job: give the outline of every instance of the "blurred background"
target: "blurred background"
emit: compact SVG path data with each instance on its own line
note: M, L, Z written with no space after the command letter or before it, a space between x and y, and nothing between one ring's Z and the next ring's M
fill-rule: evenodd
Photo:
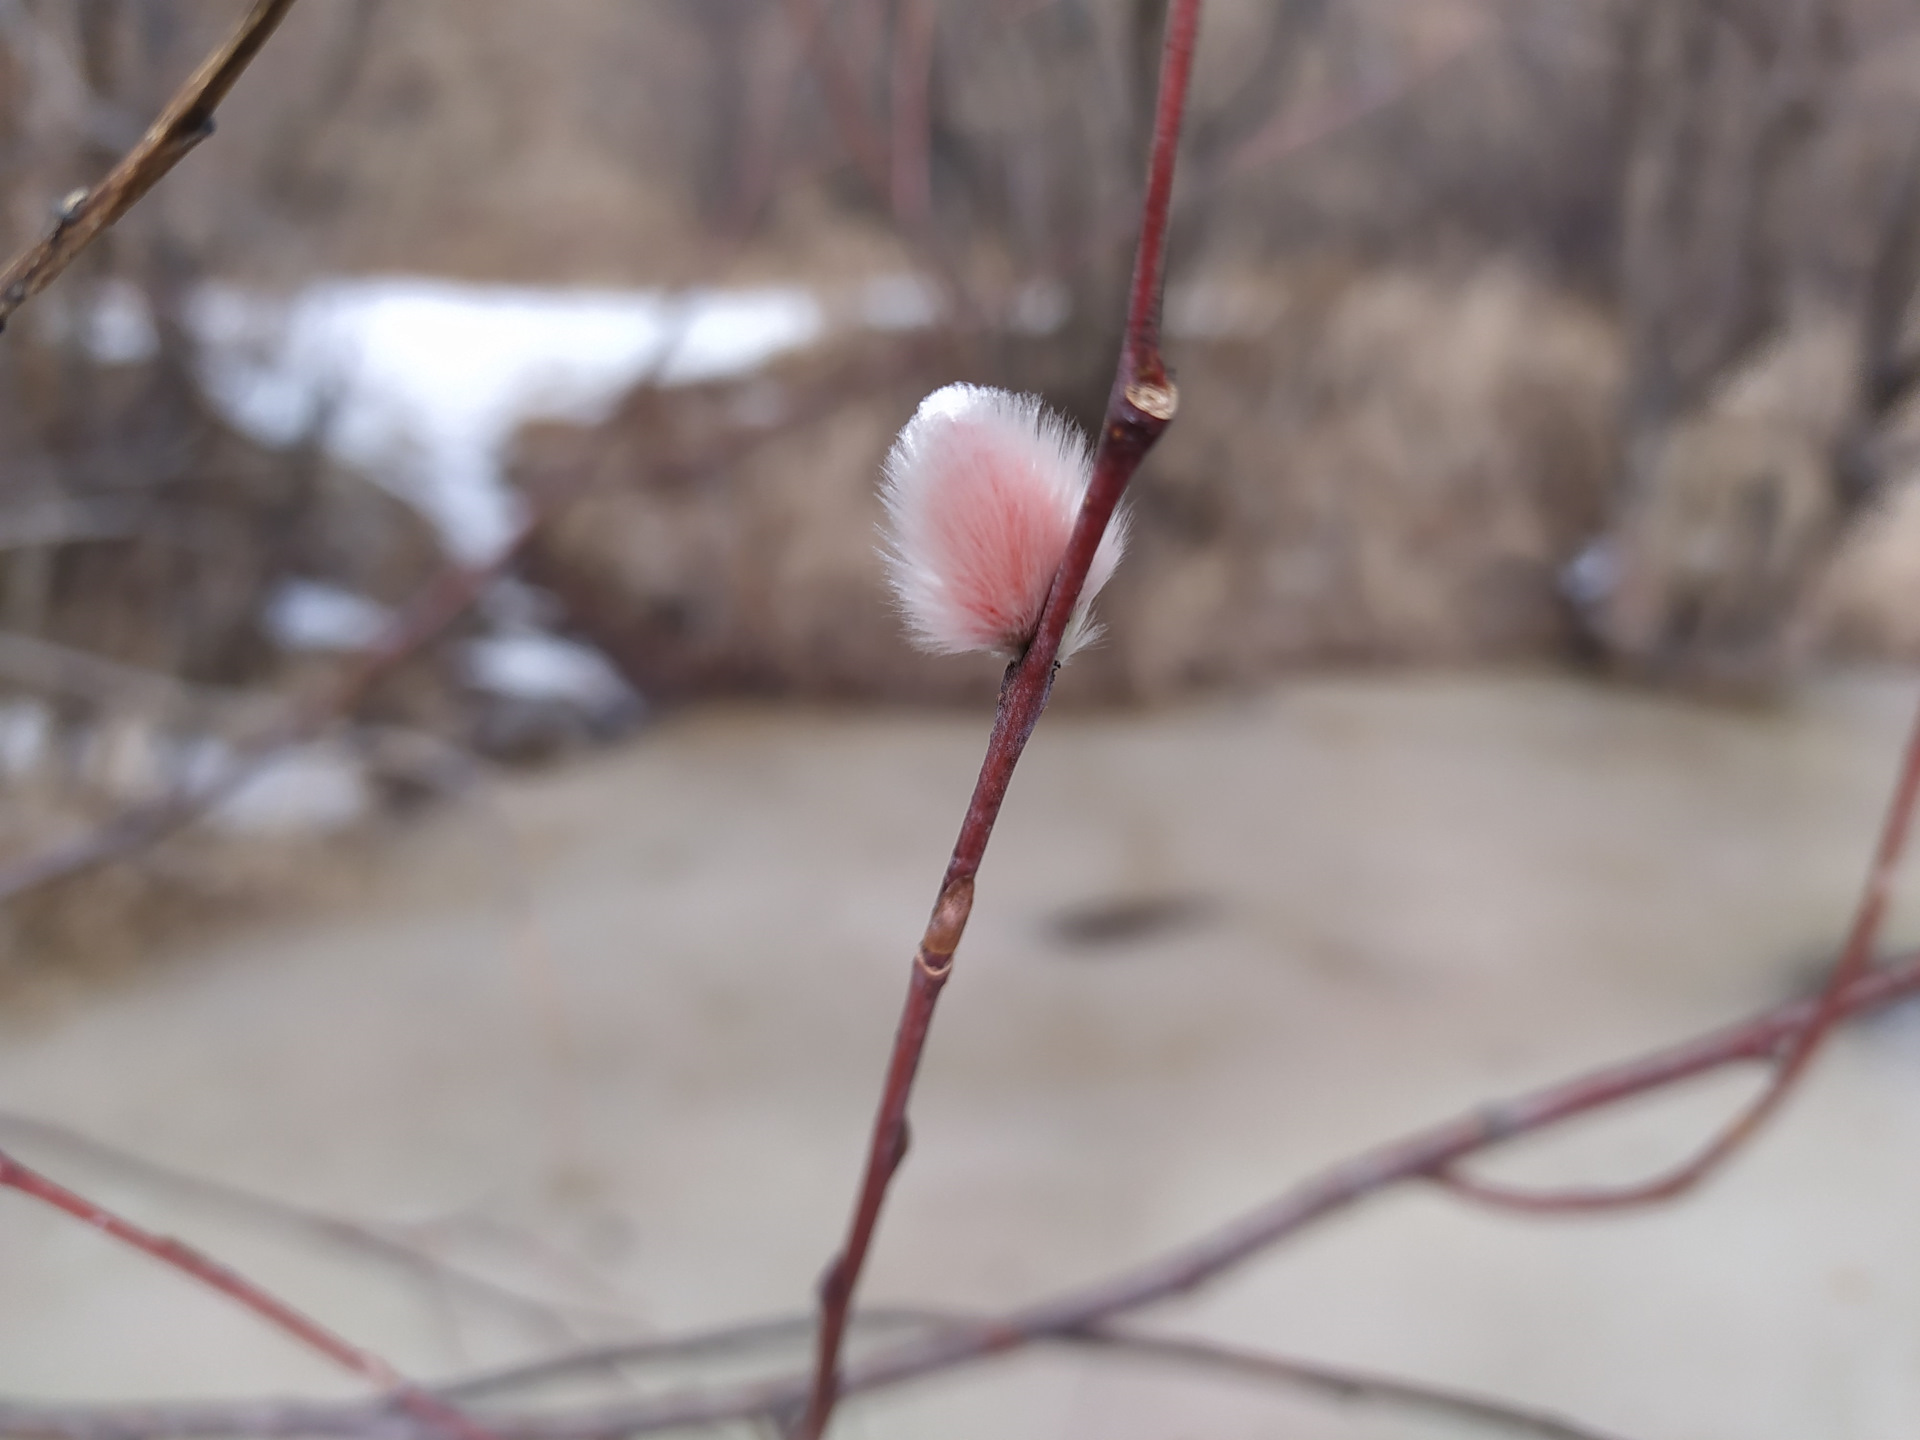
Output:
M999 665L914 654L885 596L876 549L878 463L921 395L955 378L1037 391L1085 426L1098 420L1117 357L1164 0L306 0L235 89L214 135L0 336L0 870L229 775L284 713L323 698L450 568L485 575L474 604L329 723L269 753L198 823L116 861L12 896L0 916L0 1142L254 1266L408 1369L437 1374L596 1336L800 1306L842 1223L904 963L976 765ZM1068 667L997 841L873 1284L879 1297L998 1307L1141 1256L1394 1129L1802 989L1843 927L1894 761L1920 642L1920 3L1878 0L1210 0L1176 194L1165 340L1182 409L1131 490L1132 550L1099 604L1106 638ZM1542 1229L1408 1200L1187 1313L1208 1328L1524 1394L1647 1437L1910 1436L1920 1424L1920 1311L1909 1284L1919 1042L1896 1016L1848 1043L1754 1168L1675 1215ZM11 1200L0 1206L0 1392L44 1398L339 1390L341 1381L178 1284ZM0 0L0 249L19 250L124 150L239 12L230 0ZM1066 1360L1037 1360L848 1415L848 1434L1396 1436L1468 1433ZM1629 1173L1681 1152L1735 1093L1714 1091L1540 1158L1538 1174Z

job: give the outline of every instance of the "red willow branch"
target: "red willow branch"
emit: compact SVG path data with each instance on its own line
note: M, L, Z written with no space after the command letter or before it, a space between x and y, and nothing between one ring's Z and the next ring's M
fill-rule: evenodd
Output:
M435 1431L457 1436L464 1440L492 1440L491 1434L452 1405L412 1384L376 1354L356 1346L226 1266L178 1240L150 1232L61 1185L0 1151L0 1185L55 1208L230 1298L304 1346L371 1382Z
M1057 1343L1306 1392L1330 1401L1395 1409L1410 1414L1460 1420L1537 1440L1618 1440L1613 1435L1550 1412L1461 1389L1193 1339L1104 1327L1053 1338ZM270 1401L226 1406L162 1405L139 1411L0 1406L0 1433L43 1440L205 1440L226 1436L340 1436L358 1440L405 1440L415 1432L391 1412L368 1407ZM548 1370L555 1374L577 1374L596 1368L659 1359L661 1347L634 1347L582 1352L579 1364L558 1356ZM747 1343L800 1330L812 1323L809 1316L760 1323L702 1337L710 1350L735 1340ZM501 1434L518 1435L517 1422L510 1420ZM943 1317L928 1315L920 1323L939 1323Z
M1468 1391L1294 1357L1113 1327L1093 1327L1054 1339L1063 1344L1218 1372L1301 1390L1336 1401L1387 1406L1418 1413L1468 1419L1547 1440L1608 1440L1599 1432L1556 1415ZM439 1395L467 1400L616 1368L628 1374L635 1365L670 1363L696 1357L735 1356L801 1336L813 1323L812 1315L797 1315L750 1321L717 1329L661 1339L583 1347L529 1363L481 1373L435 1387ZM862 1327L931 1330L968 1324L969 1317L937 1310L879 1306L861 1311L854 1317Z
M294 0L258 0L226 40L192 74L137 143L99 184L65 201L51 233L0 270L0 328L22 304L49 286L92 241L117 221L214 128L214 112L290 9ZM401 1407L436 1429L469 1440L490 1440L490 1434L445 1401L420 1390L377 1355L356 1346L227 1267L178 1240L154 1234L100 1206L0 1151L0 1185L51 1206L230 1298L303 1345L380 1387ZM127 830L143 839L154 819L169 820L165 812Z
M1075 1331L1199 1289L1250 1259L1332 1216L1407 1183L1428 1181L1467 1158L1518 1138L1736 1064L1770 1061L1808 1024L1822 1002L1802 999L1672 1046L1503 1101L1488 1103L1450 1121L1376 1147L1326 1169L1265 1204L1188 1244L1116 1275L1025 1308L992 1325L903 1345L850 1368L842 1384L846 1392L869 1389L1014 1349L1043 1337ZM1862 973L1839 995L1836 1022L1920 994L1920 950Z
M1565 1213L1626 1208L1673 1199L1700 1184L1732 1158L1783 1105L1839 1019L1847 992L1867 972L1890 903L1892 884L1909 835L1920 790L1920 711L1917 707L1869 872L1841 951L1803 1027L1789 1037L1763 1090L1697 1153L1669 1171L1638 1184L1615 1188L1521 1189L1473 1179L1449 1170L1434 1177L1461 1197L1500 1208Z
M219 1212L315 1242L443 1288L450 1297L464 1299L564 1338L573 1332L566 1322L570 1315L629 1320L625 1313L542 1299L467 1270L404 1238L401 1232L182 1171L123 1150L64 1126L0 1109L0 1149L25 1143L157 1192L183 1198Z
M846 1241L821 1282L821 1320L814 1385L796 1436L820 1440L834 1406L839 1356L851 1300L873 1237L887 1189L908 1145L907 1105L938 997L948 979L972 904L975 878L1019 757L1049 697L1060 643L1100 541L1127 482L1172 418L1177 401L1159 349L1159 315L1174 170L1201 0L1176 0L1167 18L1155 123L1123 349L1098 442L1087 492L1032 641L1006 672L987 752L932 913L912 962L907 996L874 1123L865 1168Z
M1602 1432L1555 1414L1459 1388L1198 1339L1154 1334L1127 1328L1095 1326L1048 1339L1060 1344L1123 1357L1135 1357L1298 1390L1337 1402L1383 1406L1418 1414L1468 1420L1542 1440L1611 1440ZM793 1338L810 1327L813 1316L773 1317L680 1337L583 1348L524 1365L464 1378L436 1388L436 1394L466 1398L560 1380L600 1370L675 1361L697 1356L734 1355ZM863 1326L933 1330L979 1322L945 1311L886 1307L860 1311L857 1319Z
M1513 1140L1737 1064L1770 1061L1805 1028L1821 1002L1801 999L1636 1058L1493 1103L1338 1162L1214 1231L1126 1270L987 1322L963 1321L894 1345L847 1367L837 1388L841 1395L871 1392L1047 1341L1072 1338L1147 1307L1194 1291L1334 1215ZM418 1440L424 1429L386 1407L262 1402L128 1406L48 1406L0 1403L0 1435L15 1440L129 1440L318 1435ZM640 1434L789 1414L811 1394L811 1376L789 1374L718 1389L675 1393L614 1405L528 1414L489 1414L485 1423L497 1440L616 1440ZM1909 951L1859 975L1842 994L1835 1021L1843 1022L1920 995L1920 951ZM711 1341L711 1336L651 1342L656 1352L692 1353ZM511 1371L475 1378L476 1395L522 1378ZM524 1368L537 1380L559 1374L557 1357ZM752 1322L764 1334L780 1322ZM464 1394L462 1381L445 1393Z
M1553 1414L1470 1391L1288 1356L1222 1345L1211 1341L1145 1333L1132 1329L1097 1326L1053 1338L1062 1344L1214 1372L1305 1391L1335 1401L1386 1406L1417 1413L1467 1419L1543 1440L1609 1440L1601 1432ZM551 1382L599 1370L742 1352L795 1337L810 1327L813 1316L774 1317L679 1337L582 1348L523 1365L480 1374L435 1387L438 1394L465 1398ZM938 1310L880 1307L859 1311L855 1319L866 1327L937 1329L966 1324L969 1318Z
M215 110L285 16L295 0L257 0L232 33L200 66L176 93L142 137L98 184L64 202L52 231L0 270L0 330L20 306L51 284L98 235L115 223L191 150L213 132Z

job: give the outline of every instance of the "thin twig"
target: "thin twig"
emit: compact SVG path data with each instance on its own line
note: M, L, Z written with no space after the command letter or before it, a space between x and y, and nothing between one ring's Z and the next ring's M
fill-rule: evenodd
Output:
M821 0L785 0L789 20L812 67L832 123L867 184L877 196L886 197L891 186L890 159L861 92L862 87L830 33Z
M0 1136L66 1154L105 1171L247 1219L288 1230L408 1272L558 1336L579 1333L565 1322L567 1313L583 1314L587 1307L558 1303L529 1295L457 1266L380 1227L174 1169L52 1122L0 1110ZM592 1312L601 1319L632 1318L597 1306Z
M1337 1402L1388 1407L1408 1412L1471 1421L1540 1440L1618 1440L1609 1434L1536 1408L1448 1386L1193 1338L1154 1335L1123 1328L1093 1326L1044 1338L1047 1342L1219 1373L1299 1390ZM145 1407L139 1411L89 1411L0 1406L0 1433L19 1436L36 1424L40 1435L68 1440L119 1440L143 1425L142 1436L227 1434L231 1419L264 1436L290 1433L383 1435L393 1428L394 1416L360 1406L319 1407L267 1402L236 1406L230 1417L208 1405ZM465 1399L613 1368L743 1353L807 1333L814 1317L797 1315L754 1321L665 1340L602 1345L559 1354L531 1364L466 1377L433 1387L436 1396ZM862 1326L952 1328L980 1323L975 1319L939 1311L890 1309L858 1313ZM543 1423L539 1416L499 1416L494 1433L507 1438Z
M436 1393L465 1402L552 1383L602 1370L733 1357L811 1336L818 1313L809 1312L755 1319L689 1332L639 1340L611 1341L573 1348L536 1359L461 1376L433 1386ZM850 1315L850 1327L863 1330L935 1327L960 1323L953 1315L910 1308L873 1306Z
M1131 1330L1094 1326L1059 1337L1064 1341L1124 1355L1210 1370L1266 1383L1279 1383L1345 1402L1374 1404L1469 1421L1541 1440L1618 1440L1608 1434L1556 1414L1466 1390L1183 1337L1152 1335Z
M1129 1329L1095 1325L1048 1339L1090 1349L1219 1371L1300 1389L1338 1401L1384 1405L1425 1413L1473 1420L1546 1440L1610 1440L1600 1432L1544 1411L1468 1391L1322 1362L1229 1346L1205 1340L1147 1334ZM435 1387L437 1394L468 1399L609 1368L739 1353L796 1338L810 1329L814 1316L799 1315L764 1319L668 1339L587 1347L524 1365L476 1375ZM861 1327L941 1329L980 1323L977 1318L936 1310L883 1307L858 1311L850 1318Z
M859 76L846 53L851 47L835 43L821 0L786 0L785 9L799 49L824 99L835 131L875 202L893 216L900 235L935 274L947 297L951 325L963 330L982 329L985 316L976 288L964 273L950 238L932 225L930 85L937 15L930 0L907 0L895 21L894 52L890 65L891 107L886 134L870 112ZM855 12L864 19L876 15L878 6Z
M32 70L37 85L50 93L53 103L66 112L60 119L69 124L75 123L89 141L105 150L120 150L134 141L140 132L137 120L97 93L46 22L21 0L0 0L0 42L12 51L17 59Z
M1506 1142L1733 1065L1767 1061L1807 1025L1819 1002L1801 999L1653 1052L1498 1102L1343 1160L1202 1237L1110 1276L993 1320L948 1326L847 1366L837 1387L842 1396L875 1391L1053 1339L1066 1339L1162 1301L1192 1292L1328 1218ZM13 1440L160 1440L164 1437L349 1436L364 1440L419 1440L424 1428L383 1406L205 1402L175 1405L89 1406L0 1405L0 1435ZM790 1413L811 1394L811 1375L787 1375L716 1389L671 1394L622 1404L521 1416L489 1415L486 1424L500 1440L602 1440ZM1848 986L1836 1019L1856 1018L1920 994L1920 951L1910 951L1869 970Z
M102 707L124 707L172 714L216 711L232 708L247 699L237 690L189 682L170 674L124 663L26 634L0 630L0 678L24 688L80 699Z
M535 510L491 559L476 565L446 567L399 612L374 644L358 654L334 683L237 748L228 766L206 783L178 788L155 800L128 807L99 828L0 868L0 905L55 881L67 879L136 853L194 822L238 790L277 754L318 734L338 717L355 708L373 687L457 620L506 569L558 506L553 500Z
M351 1343L225 1265L174 1238L158 1235L108 1210L0 1151L0 1185L53 1207L226 1296L308 1348L369 1381L433 1429L469 1440L491 1440L491 1434L448 1402L430 1394L403 1377L384 1359Z
M1638 1184L1613 1188L1524 1189L1475 1179L1447 1169L1434 1178L1461 1197L1494 1207L1544 1213L1571 1213L1626 1208L1671 1200L1694 1188L1727 1163L1784 1104L1838 1020L1846 992L1867 972L1890 903L1892 884L1912 826L1916 802L1920 800L1920 712L1917 708L1869 872L1845 941L1804 1027L1790 1036L1762 1091L1737 1115L1691 1157L1666 1172Z
M294 0L257 0L226 41L209 56L177 92L143 136L99 183L64 205L51 232L0 270L0 330L18 307L47 287L99 234L116 222L191 150L213 132L215 110L290 9Z
M514 563L540 532L591 485L594 475L578 473L549 483L531 498L525 517L491 556L475 564L447 564L401 607L373 643L355 655L331 685L291 705L273 724L237 746L227 766L210 780L126 808L86 833L0 867L0 906L38 888L129 857L193 823L235 792L278 754L317 735L357 707L378 684L459 620ZM725 464L809 417L796 411L781 423L722 446L704 457L675 457L670 467L675 474L696 473L709 465ZM687 338L689 312L683 312L677 328L653 358L651 373L635 383L635 389L665 373Z
M1202 157L1184 173L1178 211L1184 215L1200 208L1229 183L1297 158L1341 137L1378 115L1411 100L1422 87L1471 52L1475 37L1469 35L1430 64L1418 66L1390 79L1336 95L1297 114L1290 107L1223 156ZM1134 215L1125 203L1111 206L1079 234L1049 249L1045 267L1051 274L1066 274L1092 263L1123 239Z
M931 0L902 0L896 16L890 87L890 197L895 221L910 234L924 234L931 220L931 120L930 93L936 17Z
M1057 1343L1216 1371L1299 1389L1336 1401L1390 1406L1415 1412L1468 1419L1544 1440L1610 1440L1602 1432L1538 1409L1455 1388L1291 1356L1250 1350L1201 1339L1148 1334L1132 1329L1096 1325L1048 1338ZM738 1354L804 1336L814 1320L810 1314L756 1320L667 1339L585 1347L538 1361L467 1377L434 1387L437 1394L467 1399L613 1368ZM852 1319L863 1328L949 1329L979 1322L978 1318L937 1310L883 1307L858 1311Z
M773 35L750 75L748 93L743 101L739 148L730 165L731 189L719 238L726 251L737 253L772 199L780 167L780 153L786 141L786 121L799 77L803 72L805 37L790 35L790 27Z
M1305 107L1289 107L1274 115L1266 124L1218 158L1205 180L1215 182L1241 178L1295 156L1320 142L1350 130L1406 100L1465 59L1485 37L1477 30L1471 30L1430 57L1418 59L1396 74L1372 79L1352 91L1339 93Z
M1159 350L1159 316L1174 167L1200 9L1199 0L1178 0L1167 20L1158 100L1124 345L1096 452L1088 490L1033 639L1006 673L988 749L928 925L911 964L908 992L871 1135L865 1168L846 1241L822 1279L820 1331L814 1385L796 1433L800 1440L819 1440L829 1422L836 1394L837 1367L848 1311L889 1184L907 1149L907 1104L940 991L946 982L971 908L975 878L1014 770L1050 693L1060 643L1096 550L1125 486L1174 413L1176 398Z
M1769 1060L1809 1022L1819 1002L1804 999L1655 1052L1508 1100L1484 1104L1453 1120L1363 1152L1322 1172L1197 1240L1114 1276L1034 1305L972 1335L934 1337L916 1348L904 1347L851 1368L843 1384L848 1391L903 1379L1021 1346L1042 1335L1083 1328L1197 1290L1255 1256L1329 1218L1405 1183L1427 1180L1478 1152L1731 1065ZM1920 992L1920 952L1910 952L1887 965L1870 969L1843 992L1838 1015L1846 1018Z

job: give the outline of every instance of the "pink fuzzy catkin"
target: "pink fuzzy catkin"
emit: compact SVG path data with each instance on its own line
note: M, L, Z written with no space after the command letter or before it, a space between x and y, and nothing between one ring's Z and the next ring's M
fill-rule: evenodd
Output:
M1091 476L1091 454L1080 432L1033 397L985 387L954 383L928 395L902 430L886 459L883 497L889 520L886 556L890 577L915 645L934 654L983 650L1011 656L1023 650L1035 631L1054 573L1060 563ZM1089 622L1089 603L1110 578L1125 548L1125 518L1116 513L1098 547L1058 653L1063 660L1099 634Z

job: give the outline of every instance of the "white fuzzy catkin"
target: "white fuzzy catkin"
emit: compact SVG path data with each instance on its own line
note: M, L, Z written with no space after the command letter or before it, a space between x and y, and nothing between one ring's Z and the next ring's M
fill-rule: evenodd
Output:
M1087 489L1092 458L1083 435L1036 398L987 387L954 383L928 396L904 426L887 457L882 494L888 517L886 557L890 579L915 645L934 654L982 650L1013 656L1031 639ZM1118 566L1126 540L1126 518L1116 513L1098 547L1059 651L1062 660L1098 636L1089 618L1090 603Z

